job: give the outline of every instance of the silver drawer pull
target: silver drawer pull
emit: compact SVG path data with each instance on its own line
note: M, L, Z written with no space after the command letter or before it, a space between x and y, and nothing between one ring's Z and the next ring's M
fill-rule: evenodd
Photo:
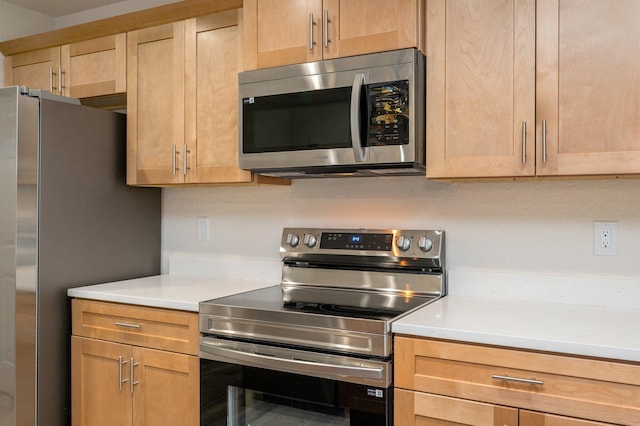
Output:
M497 375L493 374L492 377L493 379L500 380L522 383L539 385L543 385L545 383L542 381L534 379L536 378L528 379L521 378L515 377L511 377L507 375Z
M128 328L138 329L142 328L140 324L135 324L123 322L115 322L115 325Z

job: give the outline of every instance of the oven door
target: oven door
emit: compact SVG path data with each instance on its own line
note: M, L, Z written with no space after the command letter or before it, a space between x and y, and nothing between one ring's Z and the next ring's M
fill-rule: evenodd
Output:
M392 425L392 411L391 362L354 358L294 349L225 340L212 337L202 337L200 345L201 371L201 425L255 426L260 425L370 425Z

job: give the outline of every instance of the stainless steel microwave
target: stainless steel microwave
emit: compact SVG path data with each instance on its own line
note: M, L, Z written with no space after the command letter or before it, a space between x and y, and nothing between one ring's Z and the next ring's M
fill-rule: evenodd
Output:
M425 175L425 57L413 48L239 73L240 130L239 167L264 175L295 178L314 177L399 175Z

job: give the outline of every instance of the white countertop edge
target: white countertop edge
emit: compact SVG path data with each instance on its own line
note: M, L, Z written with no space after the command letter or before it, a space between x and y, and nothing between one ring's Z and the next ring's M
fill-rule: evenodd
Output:
M269 281L214 277L166 274L73 288L67 289L67 296L102 301L198 312L200 302L266 287L274 284Z
M563 341L539 339L459 330L455 330L424 326L416 325L394 324L393 329L394 334L400 334L415 337L424 337L463 342L497 346L508 348L522 349L549 352L561 354L593 357L626 361L640 362L640 350L576 343Z
M130 296L119 294L102 292L95 290L85 289L69 289L68 296L77 298L81 298L109 302L129 304L161 308L198 312L199 308L199 302L182 301L171 299L157 298L137 296Z
M460 296L446 296L392 323L392 333L418 337L435 338L521 349L635 362L640 362L640 337L635 332L635 324L640 323L640 310L546 302Z

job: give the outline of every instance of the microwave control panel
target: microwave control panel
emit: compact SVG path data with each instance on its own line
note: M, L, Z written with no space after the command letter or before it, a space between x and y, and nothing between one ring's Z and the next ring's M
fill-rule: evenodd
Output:
M369 131L368 146L400 145L409 143L409 80L401 80L387 83L371 84L367 86L369 121Z

